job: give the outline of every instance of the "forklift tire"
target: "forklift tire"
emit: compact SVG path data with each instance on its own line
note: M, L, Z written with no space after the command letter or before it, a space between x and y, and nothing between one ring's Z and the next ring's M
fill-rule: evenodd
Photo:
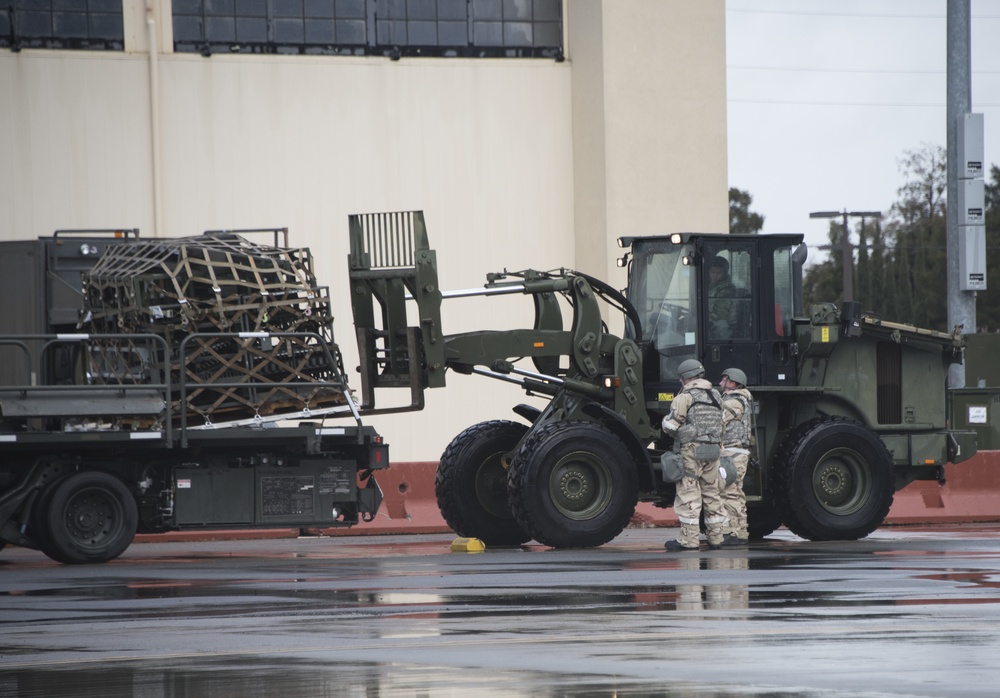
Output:
M450 528L460 536L480 539L488 546L497 547L521 545L531 539L519 527L510 510L507 497L507 470L500 459L515 448L528 429L527 425L503 420L497 420L477 424L463 431L449 444L440 460L435 480L436 499L443 518Z
M750 539L757 540L761 539L769 535L782 525L781 517L773 507L764 505L760 506L748 506L747 511L748 529Z
M558 548L600 546L618 536L633 516L638 498L636 466L622 441L602 425L592 422L576 421L551 423L533 432L521 446L510 468L508 483L511 509L521 528L542 544Z
M779 450L774 488L775 502L782 521L795 534L810 540L856 540L867 536L882 524L893 502L894 484L891 455L879 437L860 423L841 417L821 417L806 423L793 431Z
M121 555L133 541L138 526L138 514L134 497L118 478L102 472L84 471L69 476L55 484L46 499L46 507L42 515L43 552L54 560L68 564L107 562Z

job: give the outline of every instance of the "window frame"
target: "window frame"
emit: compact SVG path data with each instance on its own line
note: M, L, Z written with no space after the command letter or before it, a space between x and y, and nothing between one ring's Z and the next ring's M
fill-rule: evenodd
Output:
M292 6L278 0L181 0L173 0L174 51L178 53L200 53L206 57L216 53L256 54L385 56L395 60L403 57L546 58L563 61L563 18L561 0L529 0L525 3L505 0L292 0ZM244 27L257 26L255 33L240 32L241 21ZM302 25L298 37L293 37L295 23ZM321 37L333 39L329 41L313 40Z
M27 49L114 51L125 52L124 28L124 10L122 0L94 0L84 3L83 9L68 5L64 0L9 0L0 11L0 48L7 48L14 52Z

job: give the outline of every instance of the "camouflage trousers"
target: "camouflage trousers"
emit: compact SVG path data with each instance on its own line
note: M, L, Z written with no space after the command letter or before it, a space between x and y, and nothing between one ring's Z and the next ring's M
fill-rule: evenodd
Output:
M677 483L674 507L674 511L681 523L681 531L677 540L682 546L696 549L700 543L700 520L703 509L707 536L710 545L720 545L723 539L723 529L726 519L721 496L720 486L719 459L708 461L695 459L694 454L695 444L687 444L681 448L685 474L681 481Z
M747 470L749 453L729 453L737 471L737 479L730 485L722 490L721 495L725 513L729 519L723 529L725 533L744 540L749 538L747 517L746 498L743 488L743 483Z

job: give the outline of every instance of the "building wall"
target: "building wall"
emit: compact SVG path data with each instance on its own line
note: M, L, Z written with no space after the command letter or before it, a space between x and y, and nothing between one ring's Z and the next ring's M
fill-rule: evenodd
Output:
M574 198L579 266L602 278L616 278L615 253L607 244L622 235L660 234L679 231L728 232L728 196L726 126L725 12L724 2L624 0L574 0L568 17L570 57L573 63Z
M331 287L338 336L349 370L357 364L346 278L347 218L350 213L424 209L432 246L438 250L442 289L480 287L489 271L576 266L624 287L625 273L613 265L618 234L666 232L677 228L726 230L724 2L574 0L566 10L568 60L383 58L172 54L168 4L158 3L148 22L141 0L125 0L126 53L0 49L0 184L0 240L45 236L57 228L139 227L143 235L180 236L217 228L290 227L292 244L311 247L320 279ZM478 420L513 417L509 406L529 400L515 387L475 377L450 375L448 389L428 392L425 412L373 418L400 460L436 460L452 436ZM531 322L531 303L520 297L448 301L444 308L445 332L522 326ZM151 72L147 48L152 34L162 46Z

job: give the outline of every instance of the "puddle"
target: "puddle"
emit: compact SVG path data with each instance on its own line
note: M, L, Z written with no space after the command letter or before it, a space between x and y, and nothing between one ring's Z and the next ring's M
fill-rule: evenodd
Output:
M707 696L714 698L744 698L755 695L778 697L784 693L765 688L758 693L746 685L730 691L723 687L700 686L690 681L640 681L608 676L551 674L535 671L462 671L455 668L399 664L388 667L376 663L320 664L288 658L278 664L256 657L206 661L185 659L183 667L144 668L110 665L91 669L17 670L0 674L0 696L17 696L21 698L46 698L66 694L67 685L73 685L72 695L81 698L106 698L110 696L141 696L145 698L159 698L169 696L237 696L244 698L279 696L441 696L486 695L498 698L563 698L570 696L664 697Z

